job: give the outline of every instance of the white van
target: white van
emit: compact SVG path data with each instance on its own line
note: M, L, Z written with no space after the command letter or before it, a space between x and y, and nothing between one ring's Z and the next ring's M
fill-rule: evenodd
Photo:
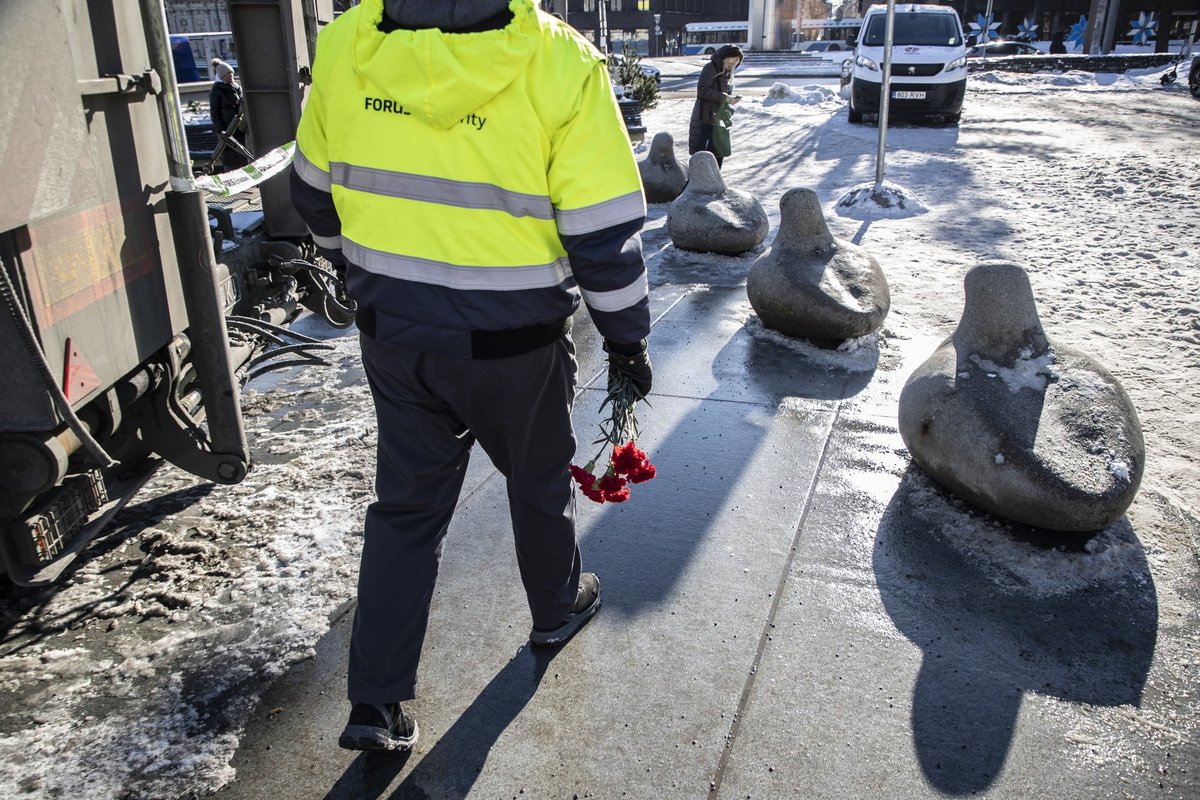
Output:
M896 4L895 11L889 106L889 116L941 116L954 125L959 121L966 88L967 64L964 36L958 13L949 6L914 4ZM873 5L866 12L856 45L852 73L848 119L852 123L861 123L864 115L878 115L880 107L887 5Z

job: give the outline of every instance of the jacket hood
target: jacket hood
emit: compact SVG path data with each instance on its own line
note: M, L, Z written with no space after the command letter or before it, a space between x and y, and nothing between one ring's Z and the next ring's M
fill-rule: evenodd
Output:
M440 2L430 2L426 0L384 0L385 14L404 28L412 29L429 28L438 28L444 31L463 32L468 28L481 24L506 10L510 0L444 0Z
M710 58L719 71L723 70L723 60L728 57L735 56L739 59L739 65L744 58L743 51L735 45L722 45Z
M446 33L437 29L395 30L385 34L378 29L384 13L384 0L363 0L359 7L353 57L360 84L369 81L423 121L439 129L447 129L507 88L524 69L541 42L542 24L533 0L509 0L508 7L514 18L505 28L468 34Z

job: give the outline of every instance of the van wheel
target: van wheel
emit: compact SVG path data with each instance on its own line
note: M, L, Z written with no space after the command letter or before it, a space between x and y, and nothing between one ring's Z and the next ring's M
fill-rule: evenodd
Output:
M848 108L848 122L851 124L862 124L862 113L855 110L852 106Z
M946 115L945 120L947 126L958 126L960 122L961 118L961 111L953 114Z

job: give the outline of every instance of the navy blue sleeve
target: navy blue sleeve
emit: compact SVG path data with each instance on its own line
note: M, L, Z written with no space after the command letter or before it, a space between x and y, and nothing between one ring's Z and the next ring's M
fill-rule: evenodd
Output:
M308 227L319 253L331 263L340 265L345 264L341 248L341 224L331 194L316 188L301 179L293 166L290 176L290 190L292 203Z
M645 217L636 219L596 231L578 235L559 235L567 253L576 281L593 320L602 336L611 341L623 343L636 342L648 336L650 328L647 275L642 255L640 233Z

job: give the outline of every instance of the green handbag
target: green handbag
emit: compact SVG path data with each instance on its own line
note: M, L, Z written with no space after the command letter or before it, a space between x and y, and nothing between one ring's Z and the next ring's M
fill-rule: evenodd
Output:
M712 128L711 141L714 154L722 158L730 156L731 152L730 130L732 113L727 103L723 103L715 116Z

